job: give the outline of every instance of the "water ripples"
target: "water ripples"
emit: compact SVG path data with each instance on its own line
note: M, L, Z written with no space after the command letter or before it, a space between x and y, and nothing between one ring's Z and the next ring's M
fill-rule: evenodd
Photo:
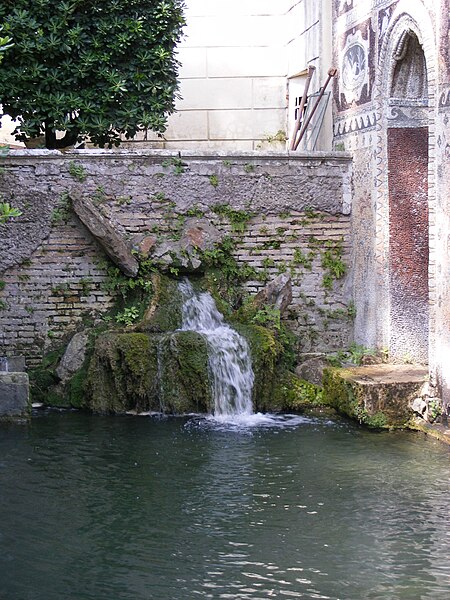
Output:
M266 600L272 598L313 598L351 600L447 600L449 586L448 451L417 436L405 434L373 434L344 422L288 415L252 415L252 419L226 421L195 417L180 419L97 418L79 414L55 414L34 420L30 429L5 429L0 437L0 598L10 600L180 600L195 598Z

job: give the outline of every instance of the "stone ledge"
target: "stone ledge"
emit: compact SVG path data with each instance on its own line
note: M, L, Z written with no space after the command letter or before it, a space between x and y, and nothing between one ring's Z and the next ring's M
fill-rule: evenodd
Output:
M380 364L368 366L341 368L328 368L324 370L324 402L342 413L370 427L381 428L404 427L408 425L413 415L410 405L414 398L421 395L422 388L428 379L428 369L420 365L401 365Z
M12 162L16 159L45 160L52 160L57 159L69 161L75 158L84 159L115 159L120 158L145 159L152 158L156 161L159 159L176 158L200 160L221 160L229 158L246 160L250 159L264 161L303 161L307 162L320 160L341 161L347 163L353 162L352 156L349 152L341 151L324 152L318 151L309 153L285 151L229 151L219 152L215 151L193 150L184 151L151 149L118 149L114 150L100 149L93 149L73 150L62 152L58 150L36 149L12 149L9 154L2 158L3 162Z

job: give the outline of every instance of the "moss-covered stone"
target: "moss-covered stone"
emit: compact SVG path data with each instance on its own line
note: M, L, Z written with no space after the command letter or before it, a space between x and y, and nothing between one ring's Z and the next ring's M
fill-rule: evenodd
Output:
M143 331L160 332L167 332L174 331L181 326L182 318L182 300L181 293L178 287L178 281L157 273L152 276L153 295L151 303L144 316L143 322L139 325L139 330Z
M233 322L233 326L241 335L245 337L249 345L252 361L252 366L255 377L255 381L253 391L253 406L256 411L264 412L274 410L274 406L273 393L276 380L279 363L283 348L276 336L274 332L267 328L258 325L246 324L239 322Z
M318 386L299 378L292 372L286 371L277 378L273 393L273 406L282 411L287 411L302 412L307 409L316 408L323 406L322 392L322 388Z
M323 396L324 402L341 413L357 420L364 425L375 428L391 428L407 426L412 414L409 405L414 398L420 395L428 371L421 366L405 365L372 365L370 366L347 368L328 368L324 370L323 385L324 389Z
M157 368L157 338L143 333L125 333L107 332L97 338L93 355L88 369L87 382L88 407L97 412L107 412L122 413L132 409L139 411L157 409L156 390Z
M203 336L193 331L179 331L166 335L161 341L159 347L160 380L161 392L161 405L165 412L176 414L191 412L212 412L212 397L208 366L208 358L207 343Z
M64 353L65 347L61 347L56 350L51 351L45 355L40 365L34 368L29 370L30 390L31 402L42 403L47 405L65 407L70 406L69 402L65 399L62 391L57 388L59 380L56 374L56 368L61 358Z

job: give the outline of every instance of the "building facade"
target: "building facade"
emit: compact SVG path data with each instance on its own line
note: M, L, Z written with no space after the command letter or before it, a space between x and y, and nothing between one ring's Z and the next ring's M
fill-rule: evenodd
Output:
M125 145L186 151L238 152L287 149L309 66L315 67L309 93L317 92L326 80L329 67L338 67L338 75L329 87L330 100L321 118L315 150L345 150L353 157L352 243L356 341L369 347L386 348L393 360L429 363L431 390L450 404L450 196L450 39L449 0L243 0L187 0L185 38L179 48L180 72L180 98L163 139L148 133Z
M333 89L334 125L334 146L351 152L354 164L353 231L354 265L354 294L357 311L355 326L355 340L368 346L386 347L394 360L429 362L431 383L448 404L450 400L449 225L450 210L449 201L450 103L449 0L346 0L334 3L333 52L341 73Z

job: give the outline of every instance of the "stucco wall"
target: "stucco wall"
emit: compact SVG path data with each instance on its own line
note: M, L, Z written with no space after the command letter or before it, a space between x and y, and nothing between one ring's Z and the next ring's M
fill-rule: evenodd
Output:
M155 151L130 153L80 151L68 154L56 152L18 151L3 159L0 193L24 214L1 228L0 279L3 283L0 292L0 355L25 354L30 365L80 327L83 321L96 321L111 307L112 299L105 289L105 255L91 235L67 206L67 195L75 191L94 202L99 210L123 237L138 248L143 236L161 236L177 231L181 220L194 208L237 241L236 257L241 263L253 266L261 277L248 283L248 291L255 292L278 273L288 271L292 274L294 300L287 319L291 327L301 337L300 352L345 348L352 338L351 269L344 278L332 281L331 290L324 287L323 251L332 246L342 246L344 262L350 264L351 163L345 155L290 156L286 154L261 156L257 153L221 156L183 155L181 173L177 173L178 155ZM214 212L214 206L224 205L254 214L244 232L234 231L228 220Z

